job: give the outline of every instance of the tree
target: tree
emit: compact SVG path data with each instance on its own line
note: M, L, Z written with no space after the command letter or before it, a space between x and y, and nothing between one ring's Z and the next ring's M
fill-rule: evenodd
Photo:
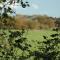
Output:
M21 6L23 7L21 8L26 8L28 6L29 7L30 6L28 2L24 2L24 0L0 0L0 6L1 4L0 9L0 20L3 24L4 27L6 27L8 20L7 21L8 17L10 20L10 16L8 15L16 14L16 13L11 7L11 5L14 5L15 7L16 3L20 5ZM13 18L13 20L14 20L14 19ZM12 21L11 20L11 22L12 22Z
M26 8L27 5L29 7L30 6L28 2L24 2L23 0L0 0L0 1L2 5L2 7L0 7L0 12L1 10L0 15L3 17L8 17L8 13L15 13L10 6L10 5L14 4L14 6L17 2L18 3L24 8ZM3 9L3 14L2 12Z
M15 31L13 32L8 30L10 34L9 34L6 36L6 32L4 32L5 30L2 30L2 33L0 34L0 37L2 38L0 42L0 52L1 54L0 54L0 60L23 60L26 59L27 57L23 56L24 52L28 50L28 48L30 45L25 42L26 41L26 38L25 37L23 37L23 34L24 34L24 29L23 28L21 32L18 31ZM24 8L25 8L26 6L29 6L28 2L25 2L24 4L23 0L0 0L1 4L2 4L2 7L0 7L0 11L3 11L3 13L2 12L0 12L0 19L3 20L3 22L5 26L7 24L7 18L11 18L9 17L8 13L16 13L12 10L12 8L9 6L7 7L7 5L11 5L14 4L15 5L15 3L20 3L21 6ZM16 52L16 49L15 48L18 48L18 49L22 50L22 56L18 56L15 53ZM7 38L7 37L9 37ZM14 38L16 38L14 39ZM18 37L19 37L19 38ZM18 39L17 38L18 38ZM17 39L17 40L16 40Z

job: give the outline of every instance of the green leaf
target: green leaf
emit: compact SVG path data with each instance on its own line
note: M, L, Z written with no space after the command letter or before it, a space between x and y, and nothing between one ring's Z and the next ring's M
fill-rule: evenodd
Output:
M6 2L6 0L3 0L3 2Z

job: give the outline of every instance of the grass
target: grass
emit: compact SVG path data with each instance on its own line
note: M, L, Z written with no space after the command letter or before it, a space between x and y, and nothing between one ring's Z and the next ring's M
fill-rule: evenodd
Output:
M33 52L35 50L39 50L37 49L39 45L38 46L37 41L41 42L44 41L43 35L44 36L48 36L46 37L51 38L50 35L56 33L55 31L49 30L30 30L30 32L29 30L27 34L24 35L26 36L28 41L26 42L29 43L33 46L30 48Z
M43 36L47 36L47 37L51 38L50 35L56 33L55 31L49 30L29 30L27 33L27 30L24 36L27 37L27 41L26 42L32 45L32 47L28 48L32 51L38 50L38 46L39 46L41 45L37 44L37 41L41 42L45 40L44 39ZM5 31L8 37L9 33L8 30L4 30L4 33ZM20 55L21 53L21 52L18 48L17 55ZM0 37L0 41L2 39L3 41L3 37ZM0 30L1 33L3 31L1 30ZM14 30L13 30L11 31L16 31ZM28 53L27 51L26 55ZM59 32L60 34L60 31Z
M50 30L32 30L28 31L28 32L26 36L28 39L29 40L33 40L37 41L35 40L43 41L43 39L44 41L43 36L47 36L50 37L50 35L56 33L54 31Z

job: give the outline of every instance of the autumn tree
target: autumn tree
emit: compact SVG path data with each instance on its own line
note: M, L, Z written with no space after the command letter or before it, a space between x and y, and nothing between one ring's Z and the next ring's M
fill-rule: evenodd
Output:
M15 7L16 3L19 4L21 4L19 5L23 7L21 8L26 8L28 6L29 7L30 6L28 2L27 1L25 2L22 0L0 0L0 5L1 3L0 10L0 22L1 20L5 27L5 25L6 25L8 20L6 19L9 18L10 13L12 16L12 14L16 14L16 13L11 7L11 5L14 5ZM3 11L3 12L2 13L2 11ZM11 22L11 21L10 20L10 22Z

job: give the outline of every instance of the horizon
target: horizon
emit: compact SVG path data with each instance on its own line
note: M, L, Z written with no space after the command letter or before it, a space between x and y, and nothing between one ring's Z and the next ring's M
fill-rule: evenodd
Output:
M58 16L50 16L45 14L41 15L43 14L37 14L33 15L35 14L31 15L21 14L16 14L17 17L17 15L26 16L45 16L55 18L60 18L60 16L56 17Z

